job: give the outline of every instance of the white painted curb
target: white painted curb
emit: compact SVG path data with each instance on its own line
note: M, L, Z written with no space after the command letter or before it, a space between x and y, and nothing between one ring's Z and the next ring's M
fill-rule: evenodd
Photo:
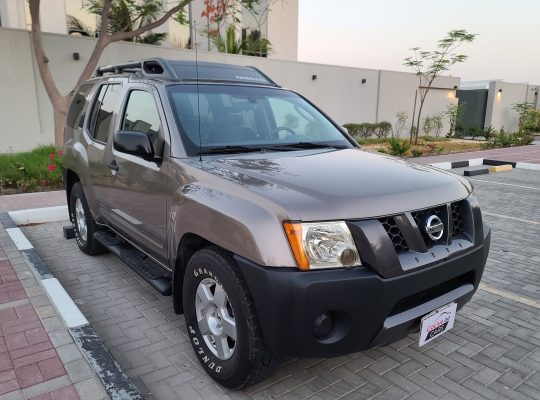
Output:
M55 222L69 219L68 208L67 206L56 206L52 207L48 207L30 209L7 212L16 225L23 225L37 223Z
M438 168L447 170L452 169L452 167L451 162L440 162L442 163L437 163L429 164L432 166Z
M33 249L32 245L28 240L20 228L7 228L6 231L18 249L19 250L26 250Z
M49 278L41 281L57 311L62 317L66 325L70 328L72 328L88 324L88 320L84 316L60 283L56 278Z
M469 162L469 167L475 166L479 166L483 165L483 158L478 158L476 159L472 159L468 160Z
M516 168L523 169L533 170L537 170L540 171L540 164L527 163L523 162L517 162L516 164Z

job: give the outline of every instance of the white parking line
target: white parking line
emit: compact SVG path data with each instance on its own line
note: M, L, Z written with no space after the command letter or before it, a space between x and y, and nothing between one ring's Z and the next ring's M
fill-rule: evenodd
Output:
M62 317L66 325L70 328L88 324L88 320L84 316L60 283L56 278L49 278L41 281L57 311Z
M479 288L490 293L524 304L540 309L540 303L534 300L524 296L514 294L510 292L492 287L487 285L483 283L480 283Z
M6 231L11 238L14 243L19 250L25 250L32 249L33 247L24 234L21 230L20 228L10 228L6 229Z
M471 181L475 181L488 183L492 184L508 186L517 187L534 190L540 190L540 188L536 187L532 187L528 186L511 184L507 183L498 182L486 180L471 178L468 179Z
M514 220L525 223L535 224L536 225L540 225L540 222L529 220L519 218L510 216L493 213L482 211L482 214L485 215L493 216L501 218L509 219Z

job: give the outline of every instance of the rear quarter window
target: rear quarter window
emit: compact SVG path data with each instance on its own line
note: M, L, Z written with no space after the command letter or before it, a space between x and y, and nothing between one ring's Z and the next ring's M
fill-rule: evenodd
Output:
M83 84L78 87L76 92L73 97L67 116L67 126L74 129L78 128L80 125L80 119L82 115L83 111L88 100L88 96L91 90L94 85L90 83L86 84Z

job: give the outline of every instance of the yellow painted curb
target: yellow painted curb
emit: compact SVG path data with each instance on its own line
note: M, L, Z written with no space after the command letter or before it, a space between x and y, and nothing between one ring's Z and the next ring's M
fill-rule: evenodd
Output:
M490 166L489 169L490 173L501 172L506 171L510 171L513 169L512 165L508 164L504 164L506 165Z

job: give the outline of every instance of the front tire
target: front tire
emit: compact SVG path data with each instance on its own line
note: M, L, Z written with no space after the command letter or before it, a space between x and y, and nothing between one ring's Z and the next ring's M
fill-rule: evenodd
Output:
M278 363L278 359L269 352L264 343L254 305L245 282L233 258L226 252L216 247L211 247L197 251L189 261L185 273L183 292L184 315L189 336L197 358L208 374L221 385L231 389L238 389L252 385L266 378Z
M70 217L73 223L76 241L80 250L89 255L94 255L104 253L106 250L93 236L99 229L93 218L87 203L81 183L76 181L71 190L70 197Z

